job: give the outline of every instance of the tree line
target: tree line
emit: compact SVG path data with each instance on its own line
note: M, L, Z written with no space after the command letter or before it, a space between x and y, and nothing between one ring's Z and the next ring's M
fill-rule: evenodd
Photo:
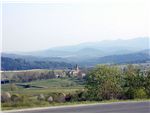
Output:
M59 62L44 60L46 61L37 61L31 60L33 61L28 61L24 59L20 58L14 58L16 59L5 57L1 57L1 70L23 70L38 69L59 69L72 68L73 66L74 65L64 62Z
M66 76L65 72L60 70L56 71L58 70L33 70L31 71L27 71L11 72L2 72L1 75L2 77L1 83L5 84L5 82L10 81L7 83L14 83L25 82L29 82L38 80L42 80L55 78L59 77L55 75L60 75L58 76L62 77ZM2 81L4 82L4 83L3 83L2 82Z
M127 99L144 98L149 98L150 96L150 70L147 70L146 73L141 72L141 70L132 65L126 66L128 67L122 70L118 69L120 68L103 65L101 66L99 66L95 67L92 71L91 70L87 76L86 93L87 96L89 100L100 100L119 99Z

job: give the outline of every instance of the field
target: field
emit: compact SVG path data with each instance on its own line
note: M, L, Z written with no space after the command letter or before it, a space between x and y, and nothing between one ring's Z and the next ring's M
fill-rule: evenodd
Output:
M39 94L48 95L54 93L60 93L71 94L75 93L75 92L83 89L84 87L84 83L83 79L73 78L54 78L56 79L40 80L31 82L21 83L22 85L27 84L31 85L42 86L47 87L45 88L23 88L25 87L15 85L15 87L12 91L12 84L5 84L1 85L1 88L2 92L9 92L11 95L16 94L23 95L29 97L30 102L32 102L32 104L28 103L23 104L22 102L21 104L19 103L14 105L13 103L2 103L2 110L6 110L20 108L33 107L46 106L59 105L56 103L51 103L51 104L47 102L41 102L37 101L37 97Z
M11 89L11 84L3 84L1 87L2 92L5 91L7 91L11 93L15 93L26 94L30 95L43 93L45 94L49 93L56 92L71 93L76 91L77 90L83 89L84 83L84 81L76 78L59 78L55 79L53 79L43 80L30 82L24 83L21 84L29 84L39 86L44 86L48 88L24 88L20 86L16 86L18 87L13 91Z

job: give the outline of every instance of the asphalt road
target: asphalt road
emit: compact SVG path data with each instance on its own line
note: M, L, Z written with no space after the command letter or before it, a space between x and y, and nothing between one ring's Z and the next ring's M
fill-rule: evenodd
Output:
M150 101L148 102L122 102L116 103L118 102L112 103L98 104L82 105L69 106L61 107L53 107L45 108L35 109L27 110L17 111L15 112L30 113L150 113Z

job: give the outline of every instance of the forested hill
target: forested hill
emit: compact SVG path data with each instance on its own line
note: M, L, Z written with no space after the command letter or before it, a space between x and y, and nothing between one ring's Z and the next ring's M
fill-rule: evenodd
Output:
M113 63L117 64L128 63L143 63L150 60L150 58L148 54L144 53L139 52L141 53L136 53L121 55L115 55L102 57L98 58L97 61L99 63Z
M150 49L148 49L138 52L128 54L118 55L111 55L102 57L96 58L82 62L82 64L88 65L92 65L91 66L93 65L100 64L107 64L105 63L114 64L127 64L131 63L129 64L136 63L144 63L148 61L150 61Z
M18 58L13 59L11 58L5 57L1 57L1 70L22 70L37 69L59 69L72 68L73 66L73 65L68 63L62 62L46 61L28 61L24 59Z

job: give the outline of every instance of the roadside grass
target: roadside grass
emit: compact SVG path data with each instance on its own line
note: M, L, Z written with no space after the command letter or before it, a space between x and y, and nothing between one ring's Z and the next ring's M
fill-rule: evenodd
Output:
M20 106L19 106L16 104L13 105L12 103L7 104L7 106L4 104L2 104L1 108L3 112L11 110L17 110L21 109L34 108L47 107L62 106L76 105L91 104L102 104L106 103L107 105L107 103L122 102L131 102L150 101L150 99L136 99L132 100L112 100L96 101L80 101L76 102L78 101L71 102L57 103L55 102L49 103L45 101L44 102L40 101L42 102L36 101L32 102L32 104L26 103L25 103Z

